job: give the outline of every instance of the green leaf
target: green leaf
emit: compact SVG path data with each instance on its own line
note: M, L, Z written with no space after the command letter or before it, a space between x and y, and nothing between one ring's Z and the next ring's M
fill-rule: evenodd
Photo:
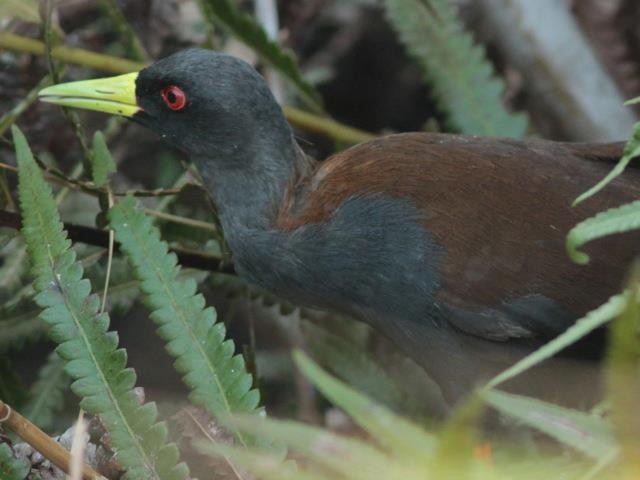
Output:
M229 446L222 443L211 444L213 443L204 444L198 441L195 447L205 454L217 456L231 462L235 465L241 465L247 470L253 473L258 480L328 480L327 476L319 473L314 473L302 468L298 468L296 464L292 462L287 462L283 463L278 457L270 453L251 451L241 448ZM338 480L334 477L329 477L333 480Z
M640 418L638 414L638 399L640 399L640 264L636 262L632 271L628 288L625 293L626 307L620 316L612 322L609 339L609 348L606 369L607 391L607 397L611 405L611 413L616 435L621 445L624 462L629 468L635 468L636 475L640 468Z
M58 345L55 352L66 361L65 371L74 381L71 388L81 399L81 407L90 414L99 415L110 433L111 444L119 462L126 470L125 479L158 479L174 480L184 479L188 474L187 466L178 463L178 452L175 445L166 443L167 429L164 423L156 423L157 413L155 403L141 404L134 391L136 376L133 370L126 367L127 351L117 348L118 338L116 332L108 332L109 315L99 313L100 298L90 294L91 287L89 281L83 278L83 267L76 259L59 217L51 191L33 158L23 134L14 126L12 130L15 143L19 173L19 194L23 220L23 233L33 266L34 286L37 293L36 302L42 309L41 318L50 325L50 336Z
M446 0L384 0L388 19L408 51L418 62L424 73L426 80L433 89L434 97L441 111L446 114L449 125L453 130L468 134L521 138L526 132L528 123L526 115L509 113L502 104L503 82L496 77L483 48L475 44L471 35L465 31L451 3Z
M46 324L37 316L38 312L29 311L25 313L16 315L10 318L6 318L0 321L0 353L11 350L17 351L23 347L26 341L34 342L43 337L46 333Z
M623 295L614 295L604 304L588 313L563 333L538 349L492 379L486 386L486 388L492 388L511 379L529 369L549 358L585 336L595 329L601 326L621 313L625 307L625 299Z
M484 392L483 397L487 403L502 413L514 418L526 425L538 430L575 449L597 460L604 458L613 459L619 451L619 447L615 439L610 425L604 419L582 412L562 407L536 399L494 390Z
M590 241L610 235L635 230L640 228L640 200L614 208L599 213L581 222L570 230L566 238L566 249L568 254L573 261L579 264L587 264L591 258L586 253L577 250L582 246Z
M632 136L625 146L622 157L610 172L599 182L594 186L576 198L573 204L574 206L591 197L600 191L613 180L623 173L626 168L631 161L632 160L640 155L640 122L634 125Z
M29 464L24 460L16 458L8 444L0 444L0 478L3 480L25 480L31 469Z
M158 333L166 342L167 351L176 358L175 367L183 376L183 380L191 390L190 398L196 404L203 407L217 419L226 419L233 413L258 413L259 393L251 388L253 381L252 377L247 371L242 356L234 355L235 347L231 340L226 340L224 323L216 322L216 312L212 307L205 307L204 297L196 292L196 282L192 279L183 280L178 278L181 271L176 256L168 251L168 245L160 239L160 234L150 218L135 207L135 199L128 197L113 207L109 215L116 239L132 265L136 276L140 281L145 303L152 310L151 317L159 327ZM240 443L246 446L249 442L239 430L234 435Z
M265 31L252 17L238 9L232 0L199 0L200 6L206 18L211 22L221 26L250 47L265 61L277 70L295 86L301 98L307 106L318 113L322 111L322 104L320 96L313 86L303 79L293 54L285 50L275 42L269 39Z
M414 403L410 397L403 392L397 383L372 357L366 350L351 338L336 334L324 325L320 326L309 321L303 321L301 325L308 347L313 356L322 365L355 389L369 396L395 411L405 411L420 412L420 406Z
M438 436L438 444L432 467L436 476L444 478L454 478L459 476L461 471L469 471L477 461L474 457L474 450L481 440L478 430L478 426L481 422L484 404L475 392L462 402L456 405L449 419L444 426Z
M249 434L262 436L272 439L274 443L282 444L304 456L310 461L331 472L331 478L347 478L357 480L385 479L394 478L393 472L394 466L389 455L373 445L354 438L344 437L320 428L293 421L275 420L266 418L257 420L252 418L240 417L233 420L236 427ZM224 446L217 444L202 445L198 443L198 448L204 452L221 452ZM394 427L391 423L389 430ZM414 447L419 449L419 444Z
M47 430L53 427L55 416L63 409L64 403L64 394L70 383L70 379L64 371L65 363L54 351L49 356L44 366L41 368L37 379L30 389L28 399L23 411L24 416L43 430Z
M97 187L101 187L105 186L108 180L108 175L116 171L116 166L108 148L103 134L98 130L94 135L91 150L91 166L93 181Z
M197 443L197 448L204 452L211 452L237 465L247 469L259 478L266 480L369 480L374 479L397 480L415 480L429 478L444 478L490 480L557 478L576 478L587 470L583 466L558 456L517 457L508 449L496 453L495 462L472 458L475 435L461 440L460 434L476 431L477 413L483 404L478 396L460 410L455 421L446 423L442 432L436 435L427 434L419 426L392 414L325 373L303 354L298 352L294 356L298 367L313 381L316 386L340 407L355 415L355 420L372 435L371 442L295 422L271 419L257 420L241 416L233 421L244 432L267 437L288 447L301 460L297 465L280 463L276 456L254 449L244 449L220 443ZM463 446L464 454L455 452L456 446ZM464 455L466 461L457 461Z
M294 353L294 360L301 371L326 397L353 417L356 422L381 444L387 447L396 455L406 458L425 456L435 448L435 439L429 434L414 424L400 417L326 373L302 352L298 351Z
M115 31L118 35L123 43L129 58L138 61L143 62L147 59L147 55L135 32L125 17L116 0L100 0L98 4L102 12L108 16Z

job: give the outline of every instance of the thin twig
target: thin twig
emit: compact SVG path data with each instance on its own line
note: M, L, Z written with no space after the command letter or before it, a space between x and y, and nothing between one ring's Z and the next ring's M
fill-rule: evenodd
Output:
M217 443L219 442L211 433L193 414L188 408L183 410L205 437L212 443ZM236 476L240 480L244 480L244 478L240 472L230 459L225 454L223 457Z
M177 256L179 262L183 267L228 274L235 274L235 268L221 257L197 251L179 248L173 248L169 249ZM109 243L109 235L107 231L79 225L64 223L64 227L72 241L107 248ZM21 216L16 213L0 210L0 227L5 227L17 230L21 229ZM115 252L120 251L117 242L114 248Z
M24 441L40 453L52 463L68 475L70 472L70 454L58 443L24 417L0 400L0 421L5 425ZM85 463L82 467L82 472L84 480L108 480L93 470L90 466Z
M376 138L374 134L342 124L333 120L326 118L288 106L282 106L283 111L288 120L291 124L304 130L309 131L327 136L336 140L351 144L361 143Z
M58 169L45 165L41 162L38 163L43 170L46 178L50 181L65 185L72 189L80 191L96 197L107 192L102 188L97 187L91 182L71 179ZM184 187L189 186L200 187L197 184L189 183L177 188L161 188L150 190L139 189L117 192L112 192L115 197L133 196L138 197L157 197L174 196L180 193ZM16 174L18 170L16 167L5 163L0 162L0 169L6 170Z
M111 275L113 257L114 249L114 233L113 229L109 229L108 248L107 269L106 271L104 288L100 313L104 312L106 305L107 297ZM109 191L108 198L108 204L109 210L113 205L113 196Z
M143 208L143 211L147 214L154 217L169 221L170 222L184 225L203 230L210 231L214 233L218 233L216 226L212 223L207 222L179 216L147 208Z
M57 46L52 49L52 54L53 58L67 63L70 63L101 71L109 72L115 74L128 73L142 69L145 65L141 63L111 56L92 52L82 49L66 47L67 46ZM0 34L0 48L5 48L41 56L45 54L45 47L43 43L37 40L7 32L4 32Z

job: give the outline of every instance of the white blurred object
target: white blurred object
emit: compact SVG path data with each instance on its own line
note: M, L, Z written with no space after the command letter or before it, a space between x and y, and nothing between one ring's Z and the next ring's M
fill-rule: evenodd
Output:
M262 26L266 32L269 39L278 42L279 24L279 20L276 2L275 0L255 0L255 14L258 21ZM284 85L281 76L273 69L269 67L265 69L265 77L272 92L278 103L282 104L284 100Z
M539 107L559 121L565 134L573 140L586 141L612 141L628 138L636 118L631 110L623 105L625 100L616 84L597 59L565 0L479 0L472 5L478 9L485 33L493 37L506 59L522 73L526 85Z

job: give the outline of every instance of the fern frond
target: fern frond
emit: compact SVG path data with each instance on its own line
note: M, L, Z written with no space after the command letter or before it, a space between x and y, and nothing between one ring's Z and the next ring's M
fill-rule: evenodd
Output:
M449 125L453 130L468 134L495 136L521 137L526 133L528 121L525 115L509 113L502 104L503 82L495 76L492 65L487 60L484 49L475 43L470 33L465 31L452 6L447 0L384 0L387 18L410 54L417 60L434 92L434 97L441 111L446 114Z
M610 235L640 229L640 200L638 200L624 205L601 212L581 222L570 230L566 238L566 245L567 253L573 261L579 264L585 264L589 262L589 255L577 249L590 241Z
M29 464L23 460L15 457L9 445L5 444L0 444L0 478L3 480L25 480L31 469Z
M265 61L277 70L295 86L301 98L307 106L317 112L322 111L322 104L320 96L313 86L304 79L301 74L294 56L275 42L269 39L264 29L249 15L239 10L232 0L199 0L199 4L206 18L213 23L220 25L250 47Z
M204 298L196 292L196 283L193 279L183 280L178 279L181 270L174 254L168 252L168 245L160 239L159 230L152 225L152 220L135 207L135 199L129 197L115 205L108 215L117 240L133 266L136 275L140 280L145 302L152 311L151 318L159 326L158 333L167 342L166 347L169 353L176 358L175 367L183 376L183 380L191 390L190 398L196 404L203 407L216 418L224 419L233 413L257 412L259 401L259 393L252 389L252 376L247 373L243 358L234 354L235 347L231 340L225 340L225 325L217 322L214 308L206 308ZM246 445L248 441L239 430L233 433L241 444Z
M59 344L55 351L66 361L65 371L74 381L71 388L81 399L81 407L89 413L100 416L110 433L112 445L121 466L127 470L126 479L184 479L188 474L186 466L178 461L178 451L174 444L166 444L167 430L165 423L156 423L157 411L154 403L141 405L134 391L136 376L134 371L126 367L127 351L117 348L118 338L116 332L108 332L109 315L98 313L99 297L90 294L90 282L83 278L83 267L76 259L59 217L51 192L34 160L24 137L17 127L12 127L19 170L19 194L23 217L23 233L32 262L35 279L36 303L44 309L40 317L50 325L50 337Z
M626 144L623 151L623 155L618 162L606 176L595 185L588 190L577 197L572 206L574 206L591 197L599 192L615 179L623 173L630 162L634 159L640 156L640 122L634 125L632 135Z
M26 404L22 410L25 417L45 431L49 429L53 426L54 417L57 413L62 410L64 403L64 393L69 386L70 380L64 371L65 363L55 352L52 352L47 359L45 365L41 368L36 381L31 387Z

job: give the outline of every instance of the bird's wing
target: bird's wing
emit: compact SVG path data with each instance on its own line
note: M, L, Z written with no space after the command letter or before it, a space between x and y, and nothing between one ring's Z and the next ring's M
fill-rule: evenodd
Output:
M354 147L323 161L303 188L297 190L297 205L279 218L281 228L292 229L303 224L325 221L342 203L356 195L380 193L411 203L424 214L423 226L444 249L444 259L439 267L442 285L435 298L455 327L474 336L495 340L517 337L552 336L566 328L568 322L600 304L618 290L632 253L627 236L596 242L585 250L593 255L591 265L584 267L572 263L565 252L565 237L570 228L596 212L634 200L639 190L640 172L632 171L616 180L600 194L575 208L570 205L578 195L593 185L608 172L610 165L602 160L613 159L622 152L622 144L598 145L565 144L538 140L529 142L438 134L396 134Z

